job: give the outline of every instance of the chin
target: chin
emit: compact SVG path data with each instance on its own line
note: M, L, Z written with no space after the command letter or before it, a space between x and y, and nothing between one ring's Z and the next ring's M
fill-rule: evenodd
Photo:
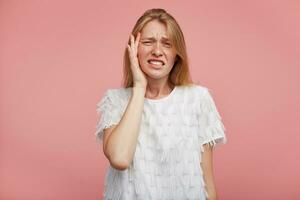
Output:
M152 72L146 71L145 73L147 76L148 77L152 79L157 79L155 80L161 79L169 75L168 73L158 72L160 71Z
M155 69L150 66L146 64L147 65L142 66L141 68L144 73L150 78L155 79L159 79L164 78L164 77L169 75L169 72L166 71L166 69ZM166 67L165 65L164 67ZM171 72L171 69L170 70Z

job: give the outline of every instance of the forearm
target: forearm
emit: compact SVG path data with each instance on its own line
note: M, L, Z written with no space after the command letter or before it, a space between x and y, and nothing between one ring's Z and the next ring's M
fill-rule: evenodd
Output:
M145 90L142 88L133 88L132 95L129 100L127 107L119 123L114 129L111 134L108 140L106 147L106 151L110 158L116 160L122 160L126 163L131 163L135 152L137 142L137 138L138 138L142 114L144 103Z
M208 196L207 200L217 200L217 193L215 184L214 180L213 169L213 148L208 144L203 145L204 151L202 155L202 160L201 164L203 171L203 176L205 184L205 188L208 194Z
M217 200L218 198L217 199L217 194L215 186L216 185L212 182L214 181L206 181L206 187L205 187L208 194L208 198L207 196L206 200Z

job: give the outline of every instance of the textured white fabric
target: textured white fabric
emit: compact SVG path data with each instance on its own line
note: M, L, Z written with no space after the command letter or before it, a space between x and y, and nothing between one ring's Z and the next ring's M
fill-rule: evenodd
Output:
M166 199L181 200L185 199L202 200L206 200L207 194L200 164L201 160L202 145L208 143L214 147L219 144L226 143L225 129L213 99L207 87L197 85L192 86L176 86L169 95L160 99L151 99L145 98L141 124L136 151L132 163L128 169L121 171L109 166L105 181L104 196L104 200L131 200ZM97 124L95 134L100 142L103 140L103 129L118 123L125 110L132 92L132 88L118 88L116 89L109 89L101 100L97 105L97 112L102 115Z

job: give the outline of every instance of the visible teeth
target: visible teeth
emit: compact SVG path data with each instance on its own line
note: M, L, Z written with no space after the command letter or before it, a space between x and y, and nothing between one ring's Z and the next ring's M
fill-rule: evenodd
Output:
M164 63L160 61L150 61L148 62L156 65L162 65Z

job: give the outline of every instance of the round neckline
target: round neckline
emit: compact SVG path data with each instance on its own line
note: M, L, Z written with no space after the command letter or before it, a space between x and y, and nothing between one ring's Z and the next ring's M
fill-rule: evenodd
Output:
M177 86L174 86L173 90L166 96L163 97L158 99L152 99L144 97L145 101L150 102L159 102L164 101L168 99L172 96L173 96L177 88Z

